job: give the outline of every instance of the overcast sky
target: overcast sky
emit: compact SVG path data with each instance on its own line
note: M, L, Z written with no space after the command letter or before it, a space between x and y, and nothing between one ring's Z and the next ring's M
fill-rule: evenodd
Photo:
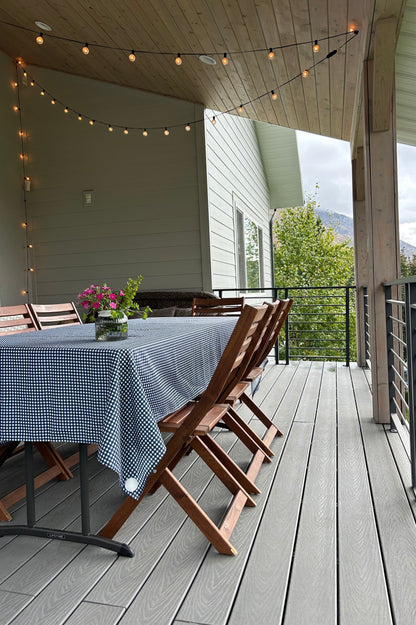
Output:
M313 134L297 131L297 138L304 196L314 195L316 184L320 185L315 197L321 208L333 212L341 213L352 217L352 187L350 149L349 143ZM416 147L398 144L398 175L400 238L404 241L416 246Z

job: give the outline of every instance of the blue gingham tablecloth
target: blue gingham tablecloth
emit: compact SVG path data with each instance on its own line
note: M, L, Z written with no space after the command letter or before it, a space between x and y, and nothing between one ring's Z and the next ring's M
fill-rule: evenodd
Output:
M119 473L121 489L138 499L150 474L162 457L166 449L156 421L178 409L205 389L233 330L236 318L156 318L129 320L127 340L112 342L95 342L95 325L89 324L0 337L0 441L37 441L98 443L98 461Z

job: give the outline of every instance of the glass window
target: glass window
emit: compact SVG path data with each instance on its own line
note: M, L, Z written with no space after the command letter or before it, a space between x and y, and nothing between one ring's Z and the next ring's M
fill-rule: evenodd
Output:
M239 210L236 210L236 217L237 256L238 262L238 285L240 289L249 288L264 288L263 267L263 231L256 224Z

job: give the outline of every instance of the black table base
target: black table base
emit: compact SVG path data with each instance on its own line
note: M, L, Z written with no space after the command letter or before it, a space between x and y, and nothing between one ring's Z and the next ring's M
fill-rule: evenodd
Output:
M89 494L88 488L87 455L87 444L79 444L80 464L81 519L82 525L82 532L74 532L57 529L44 528L35 526L35 503L33 461L33 446L32 442L25 442L26 501L27 505L27 525L6 525L0 526L0 536L13 535L29 535L51 539L68 541L98 546L113 551L122 556L133 557L134 554L128 545L90 533Z

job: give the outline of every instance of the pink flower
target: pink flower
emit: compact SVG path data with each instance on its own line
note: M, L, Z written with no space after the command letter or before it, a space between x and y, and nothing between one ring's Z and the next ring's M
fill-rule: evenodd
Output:
M92 304L92 308L96 309L100 308L100 303L98 302L93 302Z
M117 304L116 303L112 301L112 302L109 303L110 308L115 309L117 308Z
M115 300L117 299L117 295L113 293L112 292L109 296L110 300Z
M120 290L119 294L122 298L125 294L124 291Z
M81 302L81 304L84 308L88 309L89 307L89 302L86 300L85 300Z
M103 299L103 295L102 293L98 293L97 296L96 295L98 301L101 301Z

